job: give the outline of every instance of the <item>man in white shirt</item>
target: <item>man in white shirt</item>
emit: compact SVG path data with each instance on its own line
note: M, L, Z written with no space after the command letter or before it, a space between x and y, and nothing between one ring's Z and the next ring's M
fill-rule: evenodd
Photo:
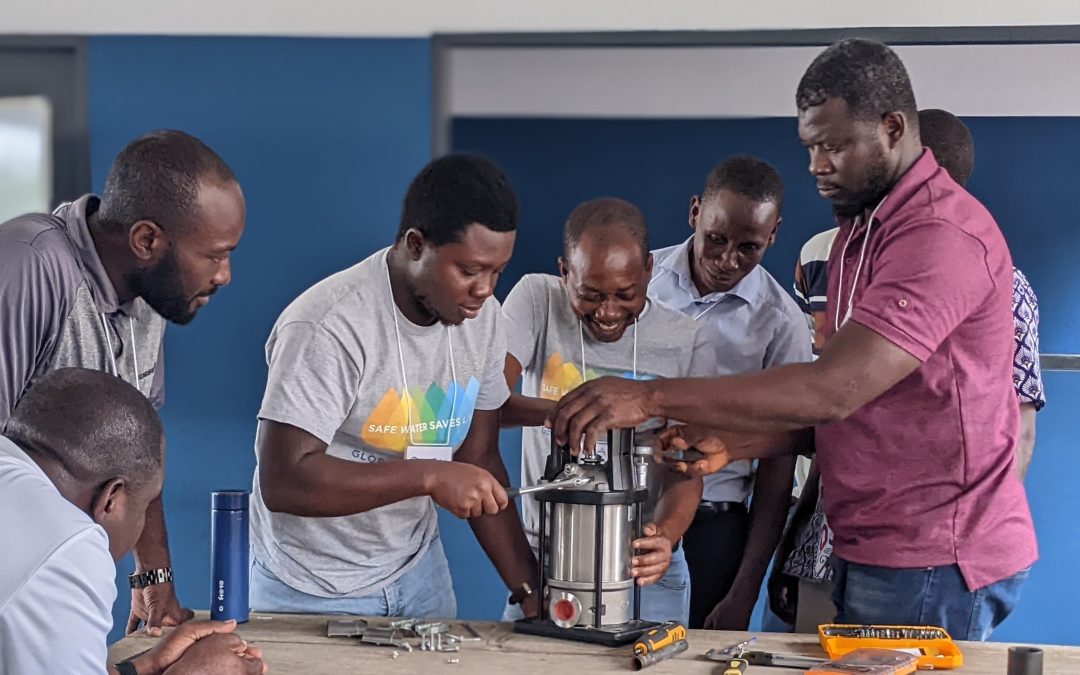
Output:
M149 400L119 378L98 371L70 368L50 371L19 401L0 438L0 540L10 543L0 561L0 673L108 673L145 675L159 673L263 673L260 651L248 648L233 632L236 623L199 622L182 625L151 650L131 660L107 669L107 635L112 625L111 608L116 597L115 562L132 550L142 531L149 503L160 495L163 478L163 433L161 423Z
M702 195L692 197L689 215L693 235L679 245L653 251L655 263L649 296L688 316L711 333L719 373L738 374L809 360L810 346L803 317L787 292L760 264L781 223L783 184L776 169L762 160L747 155L727 159L709 172ZM746 630L766 569L781 534L790 499L794 456L763 459L755 469L749 461L735 462L721 472L705 477L702 501L683 541L692 582L690 628Z

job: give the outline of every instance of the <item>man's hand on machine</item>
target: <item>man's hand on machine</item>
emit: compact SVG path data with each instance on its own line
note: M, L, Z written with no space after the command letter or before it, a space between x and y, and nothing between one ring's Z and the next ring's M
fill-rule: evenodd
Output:
M660 451L656 456L658 461L667 464L676 472L697 476L701 476L718 472L735 460L728 446L714 430L688 425L676 425L668 428L659 435Z
M574 448L581 447L586 452L592 452L598 440L604 437L607 430L639 426L653 416L649 413L651 390L648 382L608 376L584 383L564 396L548 416L545 425L551 428L557 442ZM583 436L585 442L578 445Z
M426 491L437 504L461 519L496 514L508 507L509 499L504 487L486 470L471 464L456 461L442 462L431 461L431 470L426 473L425 478Z
M636 551L631 562L631 575L635 577L639 586L651 585L659 581L665 574L671 564L673 543L669 538L664 535L656 524L649 523L643 527L644 537L633 542L633 547Z

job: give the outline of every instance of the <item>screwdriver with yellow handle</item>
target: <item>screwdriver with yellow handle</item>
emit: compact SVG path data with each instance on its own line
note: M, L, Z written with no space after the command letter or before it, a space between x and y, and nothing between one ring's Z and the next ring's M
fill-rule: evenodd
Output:
M636 641L633 647L634 654L639 656L655 652L674 645L680 641L686 640L687 632L686 627L676 622L670 622L646 632Z

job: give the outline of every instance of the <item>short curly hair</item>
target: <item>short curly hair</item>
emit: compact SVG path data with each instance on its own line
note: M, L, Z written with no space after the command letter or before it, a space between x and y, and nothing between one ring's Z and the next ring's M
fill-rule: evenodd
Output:
M815 58L800 80L796 94L796 105L800 112L824 104L828 99L839 98L845 101L855 119L880 121L886 114L899 111L905 114L911 124L917 125L917 108L913 89L906 69L898 55L884 43L866 39L848 38L834 43Z

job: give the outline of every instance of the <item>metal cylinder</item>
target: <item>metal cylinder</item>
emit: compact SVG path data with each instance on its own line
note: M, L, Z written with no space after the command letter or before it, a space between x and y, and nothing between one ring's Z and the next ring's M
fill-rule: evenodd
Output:
M688 650L688 641L684 639L676 642L659 650L642 654L635 655L632 662L632 669L639 670L652 665L661 661L673 658L679 654Z
M569 595L575 598L581 609L575 625L594 625L594 597L596 560L594 556L596 536L596 509L604 509L603 518L601 561L601 601L603 608L600 618L600 625L618 625L631 621L634 580L630 573L632 526L632 507L625 505L600 506L562 503L551 503L550 508L550 551L547 580L552 604L561 598L564 607Z
M1043 671L1043 650L1033 647L1017 646L1019 647L1011 647L1008 652L1008 658L1007 675L1042 675Z
M246 491L212 492L211 533L211 571L212 583L211 618L217 620L235 619L240 624L249 620L249 547L248 508L249 496Z

